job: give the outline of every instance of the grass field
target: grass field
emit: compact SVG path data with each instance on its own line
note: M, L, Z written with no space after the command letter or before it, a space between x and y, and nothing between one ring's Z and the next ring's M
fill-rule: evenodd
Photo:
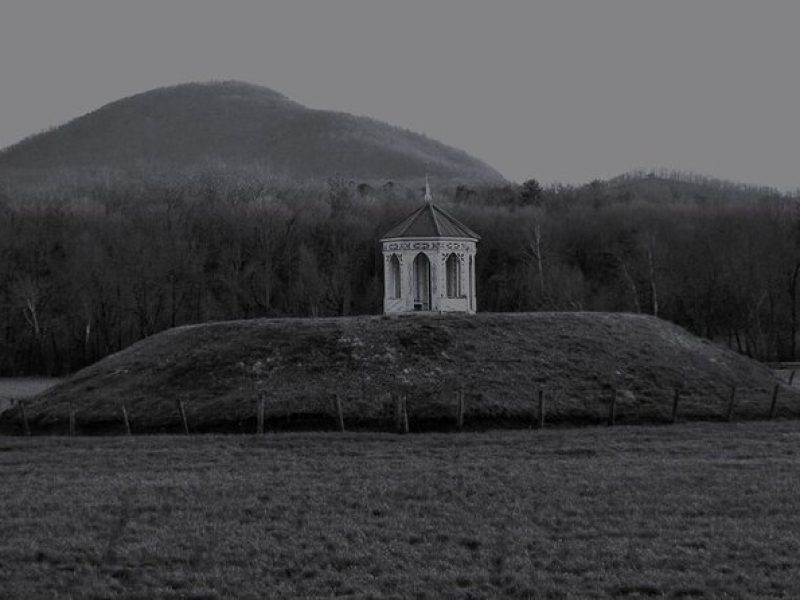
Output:
M780 381L788 383L791 378L792 382L792 387L800 387L800 377L797 372L793 378L791 369L776 369L774 372L776 376Z
M0 412L12 404L13 401L22 398L29 398L57 384L62 380L51 378L25 377L19 378L0 378Z
M289 433L264 436L155 436L91 438L0 437L0 580L2 597L204 598L357 597L406 598L583 598L800 597L797 555L800 551L800 423L791 421L724 424L698 423L667 427L630 427L397 436L388 434Z

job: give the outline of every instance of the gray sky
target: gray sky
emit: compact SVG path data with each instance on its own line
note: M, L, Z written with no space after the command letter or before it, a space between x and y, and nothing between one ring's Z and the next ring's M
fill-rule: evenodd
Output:
M612 176L636 168L675 168L738 181L794 189L800 187L800 34L800 2L717 0L552 0L548 1L396 0L245 1L165 0L2 0L0 7L0 147L122 97L173 83L214 79L238 79L268 86L306 105L366 115L427 134L485 160L509 178L578 183Z

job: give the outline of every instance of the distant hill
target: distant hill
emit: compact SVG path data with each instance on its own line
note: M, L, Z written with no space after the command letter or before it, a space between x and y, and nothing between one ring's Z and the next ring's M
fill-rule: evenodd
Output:
M594 182L584 185L583 189L590 192L599 190L610 198L625 200L635 200L654 203L680 203L684 202L703 203L750 201L785 197L775 188L722 180L693 173L668 170L658 171L633 171L618 176L604 182Z
M238 167L257 167L277 176L306 179L337 176L367 180L390 179L394 180L413 179L429 174L441 178L472 181L501 182L502 175L486 164L464 152L418 134L371 119L338 112L309 109L268 88L240 82L187 83L157 89L118 100L54 129L32 136L0 152L0 173L28 172L49 169L143 168L152 165L160 169L208 164Z
M391 428L394 411L390 393L408 394L408 409L413 428L450 428L455 412L453 392L462 388L467 396L465 410L467 427L528 427L537 420L537 389L545 389L548 422L567 424L603 423L607 417L610 386L620 388L616 412L620 423L664 422L670 420L675 388L682 388L680 419L723 419L728 411L731 386L737 386L736 419L766 418L776 377L762 364L697 338L677 326L650 316L600 313L483 313L476 315L419 315L313 319L258 319L210 323L176 328L154 335L92 365L26 403L27 414L35 431L63 432L72 406L83 432L121 432L120 402L126 403L135 431L168 431L177 425L176 399L183 400L193 430L254 430L257 391L266 393L266 416L270 427L331 428L336 421L332 394L339 394L347 425L354 428ZM783 388L779 415L800 415L797 392ZM19 410L8 410L0 415L0 433L20 432Z

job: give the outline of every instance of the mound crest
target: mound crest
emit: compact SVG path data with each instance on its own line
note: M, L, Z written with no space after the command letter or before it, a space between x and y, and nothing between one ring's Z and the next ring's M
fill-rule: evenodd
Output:
M183 403L192 431L254 431L258 395L265 396L267 428L334 428L337 424L335 395L339 396L347 428L392 428L396 395L405 395L412 430L454 428L457 390L464 391L465 427L530 426L538 415L537 390L544 389L548 423L598 423L606 419L612 387L617 390L617 415L620 422L656 422L670 419L675 389L681 388L680 419L721 419L726 415L732 386L738 387L734 418L767 418L775 379L771 371L760 364L695 337L675 325L648 316L594 313L532 313L465 316L420 315L315 319L258 319L181 327L153 336L101 361L28 402L26 409L32 430L64 432L72 406L81 432L122 431L121 405L125 403L135 432L179 430L178 399ZM777 414L795 416L800 405L791 390L782 390ZM0 416L0 431L19 431L18 411L9 410Z

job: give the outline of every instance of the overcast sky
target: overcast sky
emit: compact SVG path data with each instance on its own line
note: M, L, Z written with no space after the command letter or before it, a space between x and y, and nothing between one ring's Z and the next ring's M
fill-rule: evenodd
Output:
M417 131L463 149L491 164L509 178L579 183L639 168L674 168L745 182L791 189L800 188L800 2L717 0L551 0L547 1L395 0L245 1L166 0L0 0L0 147L82 114L118 98L157 87L188 81L237 79L268 86L305 105L366 115Z

